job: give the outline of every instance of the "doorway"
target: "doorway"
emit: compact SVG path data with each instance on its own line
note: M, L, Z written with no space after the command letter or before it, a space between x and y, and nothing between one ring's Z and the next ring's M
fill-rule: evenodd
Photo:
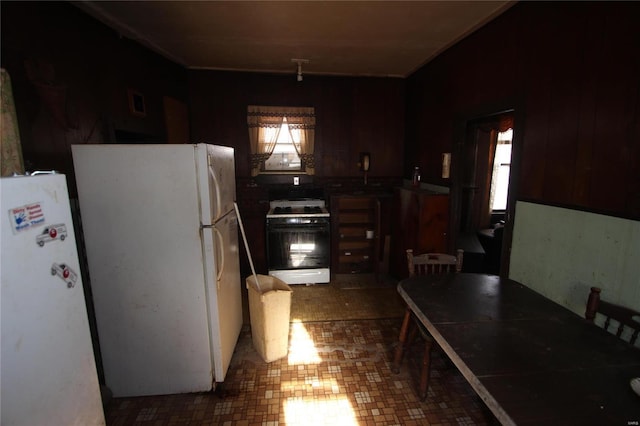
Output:
M509 197L509 186L515 171L512 160L514 112L510 110L465 121L463 142L459 148L460 165L455 193L457 198L454 224L457 244L465 246L465 264L469 265L469 271L489 273L499 275L508 271L508 265L503 265L509 259L502 254L510 249L510 243L505 236L505 231L511 223L513 207Z

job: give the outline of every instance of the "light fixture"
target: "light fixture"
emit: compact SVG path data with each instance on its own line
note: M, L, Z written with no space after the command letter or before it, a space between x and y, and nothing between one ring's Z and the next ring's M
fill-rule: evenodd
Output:
M305 59L291 59L292 63L297 63L297 81L300 82L303 80L302 69L302 64L305 63L303 64L309 63L309 60Z
M360 155L360 159L359 166L360 170L364 172L364 185L367 185L367 174L370 168L370 153L368 152L361 152Z

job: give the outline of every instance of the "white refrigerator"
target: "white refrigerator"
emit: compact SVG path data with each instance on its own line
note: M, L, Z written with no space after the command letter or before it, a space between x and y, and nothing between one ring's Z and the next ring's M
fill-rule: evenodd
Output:
M235 191L235 164L233 148L206 144L185 145L161 144L103 145L72 145L73 159L100 346L106 384L116 397L167 394L207 391L224 381L243 322L238 237L238 221L234 211Z
M0 178L1 210L0 319L1 323L0 422L3 426L18 425L38 426L43 425L104 425L105 421L91 337L65 176L60 174Z

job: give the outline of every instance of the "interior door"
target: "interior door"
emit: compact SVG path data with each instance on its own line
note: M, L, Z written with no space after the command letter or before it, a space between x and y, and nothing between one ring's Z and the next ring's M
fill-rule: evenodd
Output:
M461 163L452 191L456 198L453 203L455 210L452 217L456 218L453 231L456 236L465 234L466 238L456 240L464 240L474 235L479 231L491 227L496 219L492 217L492 213L490 205L493 165L498 133L515 126L515 111L492 114L464 122L464 142L461 146L459 152ZM505 254L510 250L510 231L515 210L513 191L509 190L506 212L503 213L506 233L500 233L501 241L498 256L500 274L508 272L508 258ZM510 172L509 187L513 186L517 176L517 162L512 159ZM517 134L515 130L512 142L514 146L513 153L517 152L516 147Z
M493 155L495 151L495 141L497 133L491 126L472 125L468 130L468 140L465 144L465 159L464 196L462 206L462 215L464 219L459 228L464 232L474 232L479 229L488 228L490 224L490 215L489 198L491 186L491 170L493 162Z
M165 125L167 137L167 141L170 143L178 143L185 144L190 142L188 109L185 103L172 97L164 96L163 98Z

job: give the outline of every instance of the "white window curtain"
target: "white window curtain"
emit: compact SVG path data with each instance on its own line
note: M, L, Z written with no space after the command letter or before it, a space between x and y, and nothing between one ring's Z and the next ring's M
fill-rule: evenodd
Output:
M252 106L248 106L247 118L250 142L251 156L251 176L257 176L264 161L270 157L278 139L280 129L285 117L296 150L304 167L306 174L311 175L315 174L314 144L315 140L315 113L313 107L289 107L267 106ZM299 138L295 136L294 130L299 130Z

